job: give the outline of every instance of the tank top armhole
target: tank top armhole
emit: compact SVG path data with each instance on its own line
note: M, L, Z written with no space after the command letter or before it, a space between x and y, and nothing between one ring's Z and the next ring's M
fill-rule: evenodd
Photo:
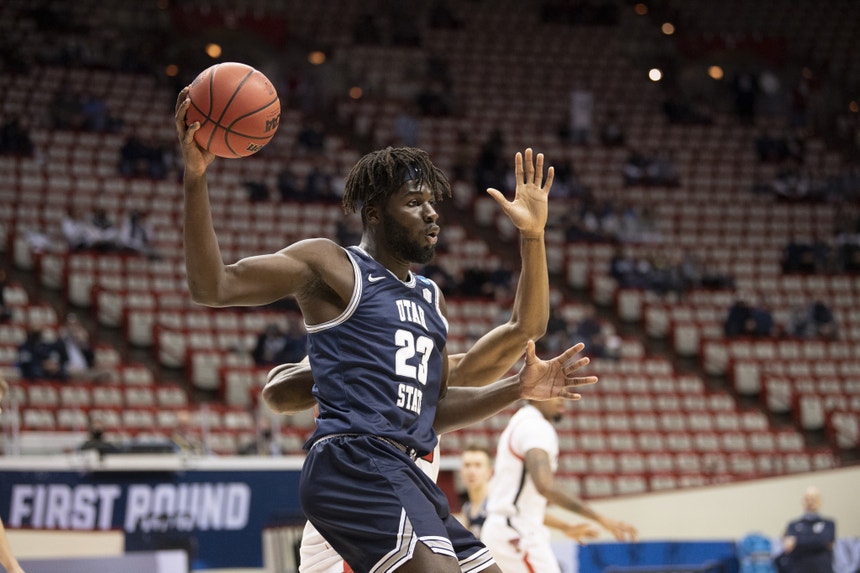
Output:
M361 299L363 288L362 277L358 262L355 260L354 256L348 249L344 249L349 258L353 268L354 278L354 287L352 295L348 305L338 317L326 322L313 325L308 325L305 321L305 328L308 333L318 332L341 324L350 318L355 311Z

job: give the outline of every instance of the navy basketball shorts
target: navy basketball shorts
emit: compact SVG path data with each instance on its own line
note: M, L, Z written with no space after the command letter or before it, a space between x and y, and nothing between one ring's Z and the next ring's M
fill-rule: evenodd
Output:
M307 518L356 573L383 573L393 571L411 559L416 543L423 543L435 553L457 557L463 572L478 573L494 563L486 547L451 515L447 498L431 479L405 454L394 446L374 436L338 436L322 439L311 448L304 463L300 483L300 497L303 510Z

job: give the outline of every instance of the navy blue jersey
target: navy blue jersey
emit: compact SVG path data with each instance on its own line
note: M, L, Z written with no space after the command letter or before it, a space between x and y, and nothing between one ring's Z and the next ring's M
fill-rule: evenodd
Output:
M410 273L409 281L403 282L359 247L349 247L347 251L355 271L355 287L352 298L344 312L333 321L308 326L308 354L315 381L313 392L319 407L316 429L305 447L324 436L334 434L368 434L392 439L425 455L432 451L437 440L433 425L442 377L442 351L447 341L447 321L439 309L440 290L430 279Z

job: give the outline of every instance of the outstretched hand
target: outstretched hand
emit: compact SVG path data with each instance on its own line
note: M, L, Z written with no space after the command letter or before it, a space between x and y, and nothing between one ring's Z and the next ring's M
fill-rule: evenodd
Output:
M521 398L538 401L543 401L559 397L571 400L579 400L582 396L574 391L578 387L597 383L598 379L594 376L578 377L574 375L579 369L587 365L590 361L588 357L583 357L573 361L574 357L585 348L584 343L579 343L547 362L536 357L534 340L527 342L525 362L520 372Z
M619 541L636 541L638 538L638 532L635 527L623 521L604 517L598 520L602 527L606 529L610 533Z
M215 155L199 146L194 139L194 134L200 127L200 122L195 122L191 125L186 125L186 115L190 104L189 87L185 87L178 95L175 110L175 121L178 139L180 143L186 171L199 175L205 172L207 167L215 159Z
M540 234L544 232L548 214L548 196L554 177L554 167L548 167L545 181L543 176L544 162L544 156L540 152L534 160L532 148L527 148L525 152L525 162L522 153L517 152L515 158L515 173L517 183L514 200L509 202L501 192L493 188L488 188L487 191L499 204L515 226L524 234Z
M581 522L583 523L567 524L559 530L568 537L575 540L580 543L584 543L589 540L596 539L600 534L599 530L592 524L587 522Z

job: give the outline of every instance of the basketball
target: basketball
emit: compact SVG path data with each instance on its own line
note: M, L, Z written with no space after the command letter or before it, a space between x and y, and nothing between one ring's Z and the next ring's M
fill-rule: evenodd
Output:
M191 83L189 93L190 102L185 121L189 126L199 120L201 127L193 136L199 145L219 157L230 158L246 157L259 151L270 141L278 128L280 115L280 103L274 86L265 75L251 66L235 62L225 62L211 66L199 74Z

